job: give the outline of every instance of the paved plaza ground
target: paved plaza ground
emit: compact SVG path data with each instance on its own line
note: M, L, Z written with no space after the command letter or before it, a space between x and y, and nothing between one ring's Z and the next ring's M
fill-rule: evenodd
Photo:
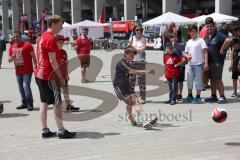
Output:
M140 127L132 127L126 120L125 106L123 102L117 100L113 90L111 77L114 69L111 65L114 65L122 52L121 50L116 50L109 52L102 50L92 51L92 56L89 79L96 82L84 84L80 83L80 72L79 63L75 58L76 52L66 45L70 60L70 88L72 104L81 108L81 111L77 113L67 113L63 111L65 122L65 127L70 130L78 132L76 139L61 140L57 138L45 139L41 139L41 130L39 116L39 110L40 100L39 93L33 76L32 81L32 88L34 99L34 111L30 112L23 110L16 110L16 106L20 105L20 97L16 81L15 72L13 65L8 63L6 53L4 56L2 68L0 71L0 100L4 102L5 108L4 113L0 115L0 160L129 160L207 160L240 160L240 98L230 98L232 90L231 75L227 70L227 65L230 60L226 60L223 79L225 86L228 103L223 105L215 104L179 104L172 106L163 103L168 98L168 89L167 84L163 82L161 77L164 70L162 64L162 52L158 51L147 51L148 68L155 68L157 74L154 76L148 75L147 96L148 94L147 103L143 105L145 112L149 114L155 114L159 119L159 124L155 126L150 130L145 130ZM226 122L222 124L214 123L211 117L211 113L214 107L222 107L226 109L228 113L228 118ZM55 131L57 130L53 117L52 105L48 113L48 123L51 130ZM210 95L210 90L203 92L202 97L205 98ZM184 96L187 96L186 81L184 84Z

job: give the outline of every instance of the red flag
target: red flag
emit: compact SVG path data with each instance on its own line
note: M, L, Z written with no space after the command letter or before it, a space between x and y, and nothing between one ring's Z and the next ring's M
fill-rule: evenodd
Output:
M101 12L101 14L98 21L99 23L103 23L104 21L104 7L103 5Z

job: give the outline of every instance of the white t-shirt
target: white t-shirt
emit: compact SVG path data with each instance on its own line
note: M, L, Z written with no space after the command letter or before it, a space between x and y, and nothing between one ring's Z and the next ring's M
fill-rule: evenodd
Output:
M204 56L203 49L207 48L207 46L204 40L204 39L197 37L199 38L188 40L188 41L185 48L185 52L186 52L192 56L192 59L187 63L190 65L199 65L203 63L204 63Z
M146 41L144 37L143 37L139 40L134 36L129 38L131 39L129 41L131 42L132 40L132 45L130 45L136 49L139 49L144 48L142 47L146 45ZM141 61L145 60L145 56L144 53L145 51L141 52L142 53L138 52L137 55L135 55L133 61Z

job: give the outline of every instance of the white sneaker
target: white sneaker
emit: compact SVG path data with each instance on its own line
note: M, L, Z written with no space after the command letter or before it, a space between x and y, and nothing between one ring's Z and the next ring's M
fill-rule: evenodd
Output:
M153 128L152 127L153 125L157 123L158 119L158 118L155 117L154 119L146 121L143 121L143 127L147 129Z
M149 129L153 126L152 125L150 120L146 121L143 121L143 128L148 129Z
M237 97L238 96L237 92L233 91L235 92L232 92L231 97Z

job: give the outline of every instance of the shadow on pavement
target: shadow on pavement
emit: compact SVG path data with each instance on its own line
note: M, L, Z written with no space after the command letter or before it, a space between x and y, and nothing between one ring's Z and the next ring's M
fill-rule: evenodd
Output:
M239 97L237 98L231 98L227 99L227 103L225 104L234 103L239 103L240 102L240 98Z
M178 125L173 125L169 123L165 123L159 124L159 121L158 123L153 125L152 128L148 129L145 130L161 131L163 130L161 129L159 128L177 127L181 127ZM137 125L133 127L143 128L141 123L137 124L139 125Z
M81 109L78 111L74 111L70 112L70 111L63 110L64 113L70 113L68 114L73 113L80 113L83 112L81 113L88 112L104 112L102 110L92 109L84 109L86 110Z
M41 109L39 108L35 108L34 106L33 111L39 111ZM48 107L48 110L53 110L53 107Z
M224 86L224 90L226 91L230 91L228 90L232 91L233 89L233 87L231 86Z
M158 122L161 124L156 124L155 126L162 128L175 127L181 127L178 125L173 125L169 123L164 123Z
M77 134L76 138L82 139L85 138L92 139L96 139L105 138L105 136L115 136L120 135L120 133L110 132L111 133L106 133L92 132L77 132Z
M11 103L13 101L7 100L2 100L4 101L0 101L0 102L5 103Z
M225 144L225 145L232 146L239 146L240 148L240 142L228 142L226 143Z
M0 114L0 118L12 118L21 117L25 117L29 115L29 114L15 113L2 113L4 114Z
M114 81L93 81L88 83L110 83L111 82L112 83Z
M165 101L167 100L163 101L156 101L150 100L146 100L145 103L159 104L165 104Z
M16 68L10 67L3 67L0 69L14 69Z

